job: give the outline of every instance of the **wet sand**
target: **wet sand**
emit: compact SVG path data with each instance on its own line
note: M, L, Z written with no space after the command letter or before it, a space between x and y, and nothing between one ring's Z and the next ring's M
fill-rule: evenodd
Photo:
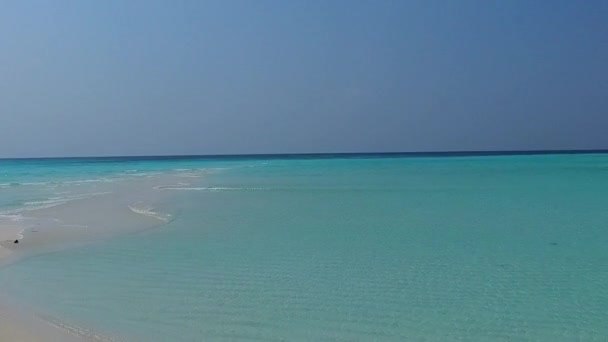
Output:
M0 244L0 267L16 262L21 258L68 248L109 238L118 234L117 229L125 233L152 227L166 222L134 212L110 196L79 201L33 213L38 219L21 226L14 224L0 226L2 233ZM42 341L46 342L99 341L113 341L96 335L86 337L70 331L69 326L62 326L61 322L56 325L50 320L38 315L35 309L25 308L19 303L3 296L0 288L0 342L33 342ZM73 217L58 221L49 217L64 217L69 214ZM99 210L93 212L84 210L93 205ZM115 220L119 220L121 224L116 226ZM14 240L18 238L20 242L15 245ZM88 213L81 216L76 213Z
M19 305L4 297L0 296L0 342L63 342L90 341L92 340L72 334L68 330L53 324L36 315L33 310L28 310L24 309ZM0 266L6 265L14 261L20 256L27 255L29 250L34 250L37 248L30 248L29 242L34 242L34 247L36 244L36 240L24 242L22 235L28 226L11 223L0 223ZM20 240L19 244L14 243L15 240Z
M31 313L27 313L11 305L6 304L6 299L0 298L0 342L74 342L91 341L88 339L71 334L68 330L55 326Z
M13 263L22 258L100 241L119 235L157 227L167 223L170 218L167 214L157 213L150 204L162 194L147 184L137 184L135 188L69 202L55 207L29 211L27 213L28 220L16 222L9 220L0 220L0 267ZM7 297L0 289L0 342L75 341L113 341L99 335L85 336L60 323L54 324L52 318L48 319L38 315L35 308L26 308L16 300ZM125 193L140 195L125 197ZM19 240L18 245L13 242Z
M24 227L16 224L4 223L0 223L0 242L5 241L11 241L11 242L19 238L20 238L21 231L22 231Z
M22 238L22 233L25 227L14 223L0 222L0 264L1 266L3 261L7 260L12 253L11 244L14 244L14 241Z

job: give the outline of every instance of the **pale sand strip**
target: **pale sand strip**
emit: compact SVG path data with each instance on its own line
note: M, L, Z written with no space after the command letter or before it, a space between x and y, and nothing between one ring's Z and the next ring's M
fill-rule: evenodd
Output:
M22 222L0 219L0 268L22 257L62 249L75 243L98 241L121 234L148 229L169 221L169 215L163 215L146 206L138 207L132 205L144 199L153 199L161 193L157 190L142 191L142 189L153 189L153 185L158 185L156 181L150 184L148 180L142 180L144 187L124 190L128 194L138 194L126 198L108 195L74 201L50 208L29 211L27 226ZM84 334L78 331L74 333L70 327L52 323L36 315L32 308L23 308L19 302L11 298L3 297L0 290L0 342L42 342L115 341L101 336ZM21 240L19 244L12 243L17 239ZM171 179L167 183L172 184Z
M68 342L83 341L83 340L71 335L65 331L53 326L34 316L20 312L11 306L5 304L3 299L0 303L0 342L56 342L64 341ZM12 244L14 240L22 238L21 234L24 228L16 224L1 223L0 226L0 243L7 245ZM0 260L11 255L11 249L0 246Z
M5 223L0 223L0 242L7 241L13 241L17 239L21 238L21 233L23 230L25 228L17 224Z
M28 314L17 309L16 306L6 304L6 298L0 298L0 342L70 342L83 341L85 340L72 335L65 330L54 326L31 314ZM0 266L3 261L7 261L13 252L14 247L20 246L14 243L14 240L22 240L25 227L16 222L0 222Z
M11 223L0 223L0 262L11 254L11 250L5 247L11 244L16 240L22 238L22 234L24 227Z
M127 232L141 230L167 222L156 215L161 214L145 206L140 210L135 207L135 211L127 205L109 196L72 202L61 206L33 212L38 217L42 219L43 224L38 225L35 221L30 220L27 225L20 226L21 222L0 222L0 268L24 256L52 251L57 247L62 248L74 241L94 241L114 236L120 232ZM43 342L110 341L114 340L103 336L84 334L77 330L73 332L71 326L63 326L59 321L56 325L36 315L32 308L22 308L17 300L10 299L3 295L0 288L0 342ZM61 222L56 222L51 218L62 217ZM20 239L19 244L14 244L14 239Z
M0 342L82 342L87 340L73 335L63 329L54 326L33 315L20 312L13 307L5 305L0 300Z

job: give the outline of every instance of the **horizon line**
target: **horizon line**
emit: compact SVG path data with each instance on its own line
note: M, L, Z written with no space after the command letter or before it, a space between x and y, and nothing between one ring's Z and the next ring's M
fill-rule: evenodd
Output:
M483 156L536 155L565 154L603 154L608 153L608 149L555 149L545 150L537 149L535 150L469 150L435 151L414 151L406 152L402 151L382 152L314 152L292 153L276 153L214 154L190 154L130 155L108 155L86 156L70 156L30 157L0 157L0 160L41 160L64 159L138 159L142 160L159 158L174 159L199 158L214 158L263 157L292 157L296 160L298 157L349 156L396 156L428 157L439 156L445 157L456 156Z

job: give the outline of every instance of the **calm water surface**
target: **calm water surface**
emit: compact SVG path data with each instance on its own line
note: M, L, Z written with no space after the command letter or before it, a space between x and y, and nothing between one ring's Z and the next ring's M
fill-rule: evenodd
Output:
M264 159L192 159L160 160L0 162L0 211L16 220L28 216L27 206L61 203L61 198L121 187L142 177L152 178L162 174L178 175L182 181L172 184L158 182L156 190L164 195L154 208L157 213L171 213L171 220L157 228L75 248L35 256L0 269L0 290L67 324L129 341L259 340L264 341L376 340L381 341L505 341L607 341L608 333L608 154L437 158Z

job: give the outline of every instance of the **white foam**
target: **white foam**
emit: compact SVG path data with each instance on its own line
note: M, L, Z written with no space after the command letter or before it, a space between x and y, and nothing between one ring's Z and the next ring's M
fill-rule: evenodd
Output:
M54 317L46 315L35 315L43 321L53 326L66 332L71 335L76 336L83 339L87 341L104 342L117 342L119 341L109 336L104 336L85 328L69 324Z
M201 178L203 175L199 173L181 173L177 175L178 177L189 178Z
M113 178L96 178L92 179L72 180L59 181L37 182L22 182L4 183L0 183L0 188L7 188L21 186L50 186L55 187L63 185L75 185L93 183L111 183L117 180L119 180L122 178L115 177Z
M20 185L28 186L43 185L48 185L53 183L51 182L24 182L22 183L11 183L15 186Z
M45 207L52 207L58 205L63 204L69 201L68 199L64 199L50 198L52 199L38 201L34 201L24 202L23 204L28 207L30 208L34 207L38 208Z
M93 179L88 179L80 180L66 181L60 182L63 184L77 184L96 183L111 183L115 181L121 179L119 178L97 178Z
M147 206L139 206L131 205L130 204L129 209L135 213L146 216L154 218L164 222L169 222L171 219L172 214L157 212L154 208Z
M177 187L184 187L190 185L190 183L182 182L180 182L174 185L162 185L154 186L153 189L157 190L161 190L166 188Z
M65 204L72 201L90 198L95 196L106 195L112 192L99 192L97 193L90 193L71 196L61 197L52 197L45 200L35 201L31 201L23 203L24 206L19 208L6 210L7 211L0 211L0 215L13 215L24 212L28 211L51 208L57 206Z
M172 186L156 186L155 189L160 190L171 190L194 191L254 191L269 190L269 188L244 187L194 187Z
M155 172L126 172L121 174L124 175L131 177L151 177L159 174L161 173Z
M269 188L253 187L209 187L211 188L207 188L211 191L255 191L270 190Z
M88 225L78 224L64 224L61 226L65 227L69 227L84 228L88 228Z
M199 169L199 171L203 171L207 173L217 173L226 170L231 169L226 167L221 168L219 167L217 168L211 168L203 169Z
M176 190L195 191L208 191L212 188L206 187L179 187L165 186L161 186L159 187L155 187L156 189L163 190Z
M20 214L0 214L0 219L6 219L10 221L16 222L23 221L24 219L24 217Z

